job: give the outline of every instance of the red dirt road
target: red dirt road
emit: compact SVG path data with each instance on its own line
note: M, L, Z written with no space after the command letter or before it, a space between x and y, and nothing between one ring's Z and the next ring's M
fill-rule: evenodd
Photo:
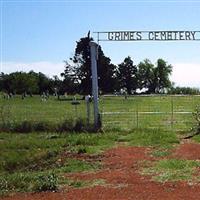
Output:
M189 185L187 182L180 182L158 183L151 180L151 177L143 176L139 173L139 170L145 161L151 161L156 160L149 154L152 150L151 148L137 147L118 147L105 152L102 158L103 165L103 169L96 172L69 174L65 176L68 178L82 180L92 180L103 179L105 183L97 186L77 189L67 188L55 193L51 192L28 194L18 194L11 197L3 198L3 200L80 200L126 200L130 199L139 200L194 200L200 199L200 184ZM182 144L174 150L173 157L191 159L200 159L200 144L186 143L187 144Z

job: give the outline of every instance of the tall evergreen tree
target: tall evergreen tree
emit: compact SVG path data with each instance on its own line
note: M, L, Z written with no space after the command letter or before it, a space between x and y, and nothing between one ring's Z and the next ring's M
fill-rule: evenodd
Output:
M114 92L116 83L116 70L117 66L111 63L111 59L110 58L105 56L101 48L101 46L99 46L98 51L98 59L97 64L98 62L98 67L99 85L99 89L104 93L110 93Z
M90 52L90 48L89 44L93 39L89 37L83 37L85 38L81 38L77 43L75 51L75 54L72 60L75 66L74 67L76 76L77 76L79 83L79 92L83 94L91 94L92 83L91 78L91 67Z
M91 94L92 92L92 83L91 64L90 47L89 43L94 40L89 35L86 37L80 38L76 45L75 52L74 56L71 59L73 63L72 62L71 70L73 70L74 75L76 78L76 82L78 86L78 92L82 94ZM97 64L98 80L99 90L103 93L113 92L114 91L115 79L114 75L115 73L116 66L112 64L110 58L106 57L103 52L101 46L99 46L98 49L98 57ZM62 74L63 77L69 77L71 72L70 73L69 65L66 65L65 70Z

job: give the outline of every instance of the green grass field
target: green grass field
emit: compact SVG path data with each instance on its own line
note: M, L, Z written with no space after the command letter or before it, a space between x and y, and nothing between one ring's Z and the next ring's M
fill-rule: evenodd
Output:
M101 162L95 161L90 162L86 160L81 160L76 157L83 154L97 157L99 155L104 151L115 146L120 142L126 143L126 145L143 146L153 146L158 148L162 146L162 149L168 149L179 142L175 133L169 132L165 132L158 130L139 130L141 131L123 132L112 132L97 134L82 133L78 134L72 133L61 134L55 133L31 133L27 134L11 133L0 133L0 195L6 195L17 192L27 192L36 191L55 190L65 185L72 187L81 187L87 185L91 186L97 184L103 184L102 180L96 180L92 182L88 182L76 181L65 178L64 175L68 173L90 171L101 169Z
M194 126L195 121L192 113L200 103L200 96L138 96L130 97L125 100L124 97L112 97L106 96L100 98L99 102L103 125L103 133L81 133L67 132L63 133L51 132L25 133L27 134L0 132L0 195L6 195L14 192L28 192L35 191L56 190L65 185L72 187L79 187L99 184L103 184L103 180L97 180L90 182L76 181L64 178L65 173L79 172L95 170L101 169L101 163L97 161L80 160L75 156L82 154L97 156L106 150L120 144L135 146L149 146L155 148L151 156L158 157L166 156L170 154L170 150L179 143L176 133L180 130L187 133ZM19 97L7 100L0 98L1 116L1 121L14 121L21 122L25 120L34 121L45 121L53 123L72 118L86 117L86 108L85 101L80 101L80 105L75 106L71 105L71 101L59 101L52 97L46 101L42 101L38 95L34 97L29 97L23 100ZM160 181L190 179L194 168L199 166L199 163L179 160L167 160L166 162L162 161L157 162L152 166L143 169L142 174L153 175L155 171L160 171L161 177L155 176L155 180ZM200 142L199 136L195 136L195 141ZM179 169L184 165L188 166L182 171ZM167 170L167 176L164 175ZM187 175L183 176L187 171Z
M122 96L113 97L105 96L101 96L99 100L99 109L101 114L103 127L106 128L120 128L124 129L143 128L157 128L171 130L189 131L194 125L194 120L193 113L195 110L196 106L200 105L200 96L175 96L160 95L156 96L133 96L126 99ZM81 118L86 118L86 104L84 100L79 100L80 104L76 106L71 104L71 100L67 101L59 101L53 97L51 97L46 101L42 101L39 96L29 97L23 100L19 96L12 99L6 100L1 98L0 101L1 111L4 107L4 120L19 122L24 120L40 122L40 121L44 122L45 121L54 123L62 121L70 118L74 119ZM92 123L93 107L91 103L91 121ZM2 116L0 120L2 121Z

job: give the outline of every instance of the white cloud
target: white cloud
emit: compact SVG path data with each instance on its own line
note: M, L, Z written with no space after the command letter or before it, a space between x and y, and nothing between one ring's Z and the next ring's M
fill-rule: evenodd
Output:
M173 70L171 78L172 81L176 83L174 84L177 86L185 86L196 87L200 88L200 64L198 63L174 63L173 66Z
M28 72L31 70L35 71L36 72L41 72L45 74L50 77L54 76L52 75L56 75L60 76L60 72L61 74L64 70L64 62L54 62L42 61L40 62L27 62L29 63L21 62L6 62L2 63L1 71L5 73L9 73L17 71L21 71Z

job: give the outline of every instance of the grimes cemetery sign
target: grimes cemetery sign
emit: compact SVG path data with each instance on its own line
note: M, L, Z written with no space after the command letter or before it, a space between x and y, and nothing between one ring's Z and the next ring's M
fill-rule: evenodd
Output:
M110 31L108 32L105 31L101 32L93 32L97 34L97 41L150 41L200 41L200 31ZM99 116L98 105L98 95L97 64L97 58L98 46L99 45L92 41L90 42L91 54L91 60L92 82L92 91L94 102L94 123L95 127L98 127Z
M200 31L112 31L110 32L95 32L93 33L97 33L97 37L98 41L184 41L182 40L189 41L200 41Z

